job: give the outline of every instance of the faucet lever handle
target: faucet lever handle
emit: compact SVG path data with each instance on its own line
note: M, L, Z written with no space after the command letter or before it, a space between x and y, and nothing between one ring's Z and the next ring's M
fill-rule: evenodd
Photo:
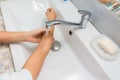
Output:
M78 12L84 16L88 15L90 18L92 14L88 11L86 10L78 10Z
M86 10L78 10L79 13L83 15L82 16L81 18L82 18L80 23L84 29L86 27L89 20L92 14L88 11Z

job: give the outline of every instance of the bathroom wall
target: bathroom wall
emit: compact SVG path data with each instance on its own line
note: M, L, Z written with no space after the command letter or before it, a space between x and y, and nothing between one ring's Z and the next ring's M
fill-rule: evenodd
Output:
M91 21L91 22L101 33L105 34L110 37L120 46L120 34L119 36L120 32L120 22L111 12L107 10L107 8L99 2L97 1L99 0L71 0L75 5L78 9L81 9L90 11L92 13L92 17L90 21Z

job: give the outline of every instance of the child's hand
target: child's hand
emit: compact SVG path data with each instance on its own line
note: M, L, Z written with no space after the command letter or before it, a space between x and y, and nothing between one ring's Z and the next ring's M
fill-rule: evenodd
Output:
M50 26L52 27L50 28L48 33L43 35L41 39L39 44L40 44L41 47L42 45L42 49L45 50L49 50L54 40L54 26ZM48 20L55 20L57 16L57 15L54 9L50 8L49 8L46 13Z
M49 8L46 13L48 20L55 20L57 16L57 15L54 9L53 8Z
M54 40L54 36L53 38L54 34L52 27L48 32L49 33L44 34L41 39L39 44L42 48L44 50L49 50Z
M37 29L32 31L26 32L26 42L30 42L37 43L41 40L41 37L45 34L46 30L44 29Z

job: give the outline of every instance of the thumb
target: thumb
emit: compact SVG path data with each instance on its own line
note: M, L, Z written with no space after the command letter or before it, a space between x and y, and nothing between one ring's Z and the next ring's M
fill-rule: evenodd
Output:
M35 29L37 30L33 30L32 32L34 35L43 34L46 32L46 29Z

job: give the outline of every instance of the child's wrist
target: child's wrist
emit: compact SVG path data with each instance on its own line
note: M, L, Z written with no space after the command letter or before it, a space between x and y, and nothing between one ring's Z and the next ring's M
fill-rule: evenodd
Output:
M54 20L56 19L51 19L53 18L49 19L47 20L49 21Z
M29 32L27 31L25 32L23 32L24 37L23 40L25 42L30 42L28 40L29 36Z

